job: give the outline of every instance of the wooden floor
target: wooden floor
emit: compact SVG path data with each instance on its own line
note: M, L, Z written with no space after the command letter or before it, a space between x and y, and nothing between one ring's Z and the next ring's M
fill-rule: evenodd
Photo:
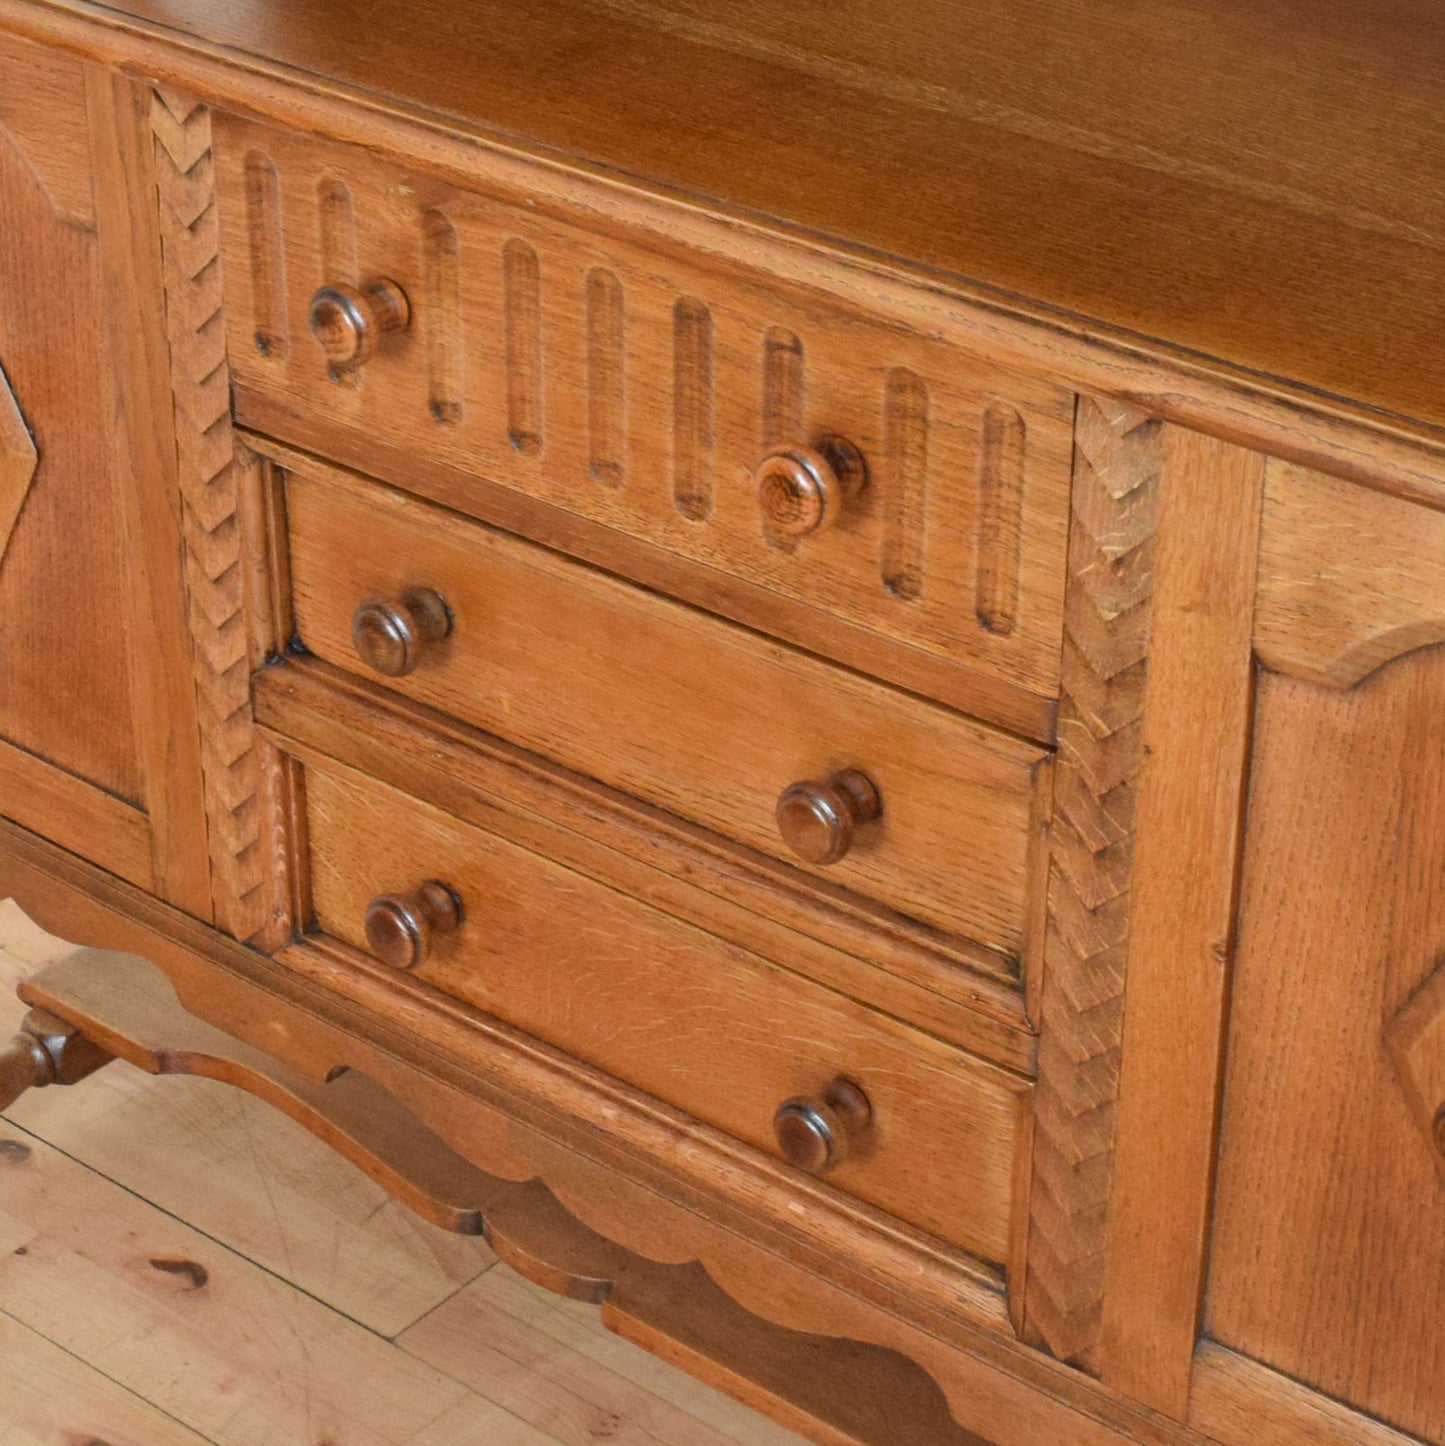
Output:
M32 1091L0 1119L0 1446L523 1446L643 1446L800 1446L801 1439L602 1330L595 1309L542 1292L499 1264L484 1243L449 1235L417 1220L291 1122L241 1092L205 1080L154 1078L115 1064L74 1089ZM0 1038L8 1039L24 1011L12 995L16 981L66 951L7 903L0 903Z

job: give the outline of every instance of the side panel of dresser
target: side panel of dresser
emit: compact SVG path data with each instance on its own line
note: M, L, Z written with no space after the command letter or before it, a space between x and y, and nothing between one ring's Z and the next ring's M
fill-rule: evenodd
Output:
M175 556L175 465L154 222L130 197L144 195L148 159L140 142L132 92L105 73L22 42L0 36L0 412L0 813L205 918L211 915L198 751L180 573Z

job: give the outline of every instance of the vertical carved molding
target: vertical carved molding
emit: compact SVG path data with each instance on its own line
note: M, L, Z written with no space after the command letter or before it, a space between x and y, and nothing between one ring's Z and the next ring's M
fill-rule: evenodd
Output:
M543 447L543 357L540 260L534 248L516 237L507 241L503 250L503 268L507 390L508 437L513 448L527 457L539 456Z
M1059 1358L1098 1372L1108 1206L1112 1176L1125 984L1129 950L1129 905L1145 694L1161 452L1160 423L1118 404L1080 397L1077 411L1052 844L1040 1027L1039 1079L1035 1095L1034 1161L1023 1333Z
M930 407L928 387L924 379L908 368L894 367L886 373L884 397L884 444L882 580L890 595L905 600L916 600L923 594L924 536L927 496Z
M188 616L199 723L215 923L239 938L249 938L260 929L264 912L261 777L249 699L251 653L244 594L243 538L239 514L243 464L238 460L232 427L221 280L217 208L209 110L192 100L158 88L151 105L177 455Z
M692 522L706 522L712 514L714 475L713 323L710 309L696 298L684 297L676 301L673 312L674 346L673 448L674 498L677 511Z
M271 160L259 151L253 151L246 156L245 170L247 225L251 263L251 283L255 346L262 356L284 359L288 350L283 234L279 179Z
M1018 409L1003 403L993 403L985 409L981 434L979 476L979 512L976 543L975 613L981 625L993 635L1011 635L1017 622L1027 428Z
M461 315L459 240L455 226L443 212L434 208L426 211L422 218L424 269L423 292L426 303L426 333L429 411L435 420L446 425L458 425L463 419L463 379L465 348Z

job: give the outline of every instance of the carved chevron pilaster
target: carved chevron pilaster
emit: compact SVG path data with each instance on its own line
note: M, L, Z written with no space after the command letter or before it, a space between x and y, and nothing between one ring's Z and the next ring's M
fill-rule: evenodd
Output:
M218 219L209 109L192 100L157 88L151 109L162 247L192 658L198 707L215 922L238 937L247 939L260 928L263 913L260 774L249 700L250 650L245 612L239 508L242 467L233 436L222 298Z
M1077 413L1059 727L1035 1125L1034 1167L1025 1305L1025 1333L1061 1359L1096 1371L1129 935L1129 900L1146 675L1161 443L1159 422L1117 404L1080 397Z

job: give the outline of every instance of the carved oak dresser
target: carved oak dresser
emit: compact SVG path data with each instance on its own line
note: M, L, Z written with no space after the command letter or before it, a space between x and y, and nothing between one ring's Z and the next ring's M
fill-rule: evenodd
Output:
M273 1101L431 1220L486 1236L533 1280L601 1303L608 1324L821 1442L901 1446L1445 1442L1445 28L1434 2L862 0L372 0L0 0L0 893L81 949L25 985L26 1029L0 1053L0 1103L109 1063L218 1077Z

